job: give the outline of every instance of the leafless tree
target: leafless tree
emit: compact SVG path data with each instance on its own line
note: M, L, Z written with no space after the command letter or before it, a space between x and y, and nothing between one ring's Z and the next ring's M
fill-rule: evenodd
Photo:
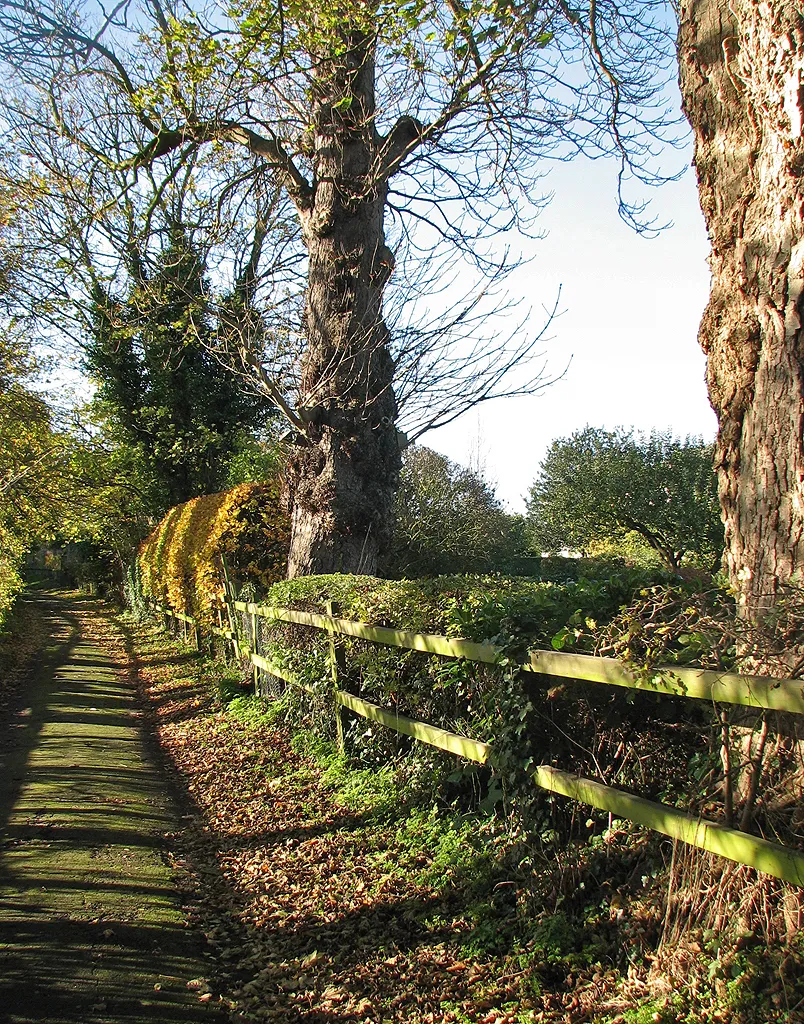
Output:
M188 208L208 227L216 209L253 211L255 183L269 181L296 213L292 243L303 256L304 311L300 325L277 319L270 327L286 356L299 343L296 380L278 379L269 360L257 366L246 344L244 357L273 399L283 404L296 432L288 473L293 509L290 575L320 571L373 571L388 536L400 462L398 424L411 423L414 436L480 401L544 385L538 336L511 329L510 308L499 289L518 259L502 240L529 231L542 200L539 181L548 159L568 159L578 152L620 160L620 213L632 224L649 231L642 206L628 199L629 183L657 183L656 155L671 126L662 95L662 75L674 65L673 29L666 4L657 0L590 0L573 7L560 0L462 2L458 0L419 0L387 4L347 0L326 7L246 2L235 13L212 4L129 0L85 12L75 3L52 7L42 0L7 0L0 13L1 53L14 76L8 116L11 137L47 139L46 148L61 155L83 208L114 223L131 203L147 218L149 196L164 196L191 166ZM276 304L277 284L266 271L264 295ZM461 283L464 300L447 286L451 273ZM42 174L40 155L32 156L31 169Z

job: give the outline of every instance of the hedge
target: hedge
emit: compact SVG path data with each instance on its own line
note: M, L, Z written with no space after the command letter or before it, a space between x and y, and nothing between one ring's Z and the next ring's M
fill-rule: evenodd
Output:
M609 564L596 566L599 574L563 581L494 575L438 577L393 581L361 576L326 575L279 581L261 598L259 603L319 612L331 601L335 615L372 624L497 644L506 656L502 665L492 666L385 647L354 637L337 637L342 654L337 678L341 688L396 712L494 744L496 775L511 805L537 797L527 775L532 765L553 762L595 775L597 759L612 766L611 782L631 782L628 769L620 776L627 751L637 744L643 769L640 786L649 796L659 796L671 778L684 778L685 753L667 741L663 723L667 702L653 696L546 680L516 670L529 648L567 647L592 653L596 628L610 622L633 597L663 580L664 574ZM332 683L328 633L276 620L258 619L258 647L264 655L309 688L285 690L283 698L291 724L328 740L335 737L335 717L329 695ZM466 766L458 770L453 759L347 714L347 746L351 757L372 768L393 762L412 772L416 761L428 787L450 779L487 793L487 770ZM243 614L242 633L251 646L251 615ZM266 679L265 684L275 697L285 688ZM552 575L560 576L552 562L544 567Z
M142 590L145 595L198 618L204 623L212 621L212 608L223 596L221 561L223 556L238 586L248 583L263 592L285 574L289 540L289 522L281 501L277 482L243 484L224 492L198 497L172 508L141 545L138 558Z

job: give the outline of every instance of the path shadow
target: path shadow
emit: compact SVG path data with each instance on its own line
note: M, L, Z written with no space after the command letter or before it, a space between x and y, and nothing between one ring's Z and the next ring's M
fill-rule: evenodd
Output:
M0 947L2 951L2 973L0 977L0 1019L12 1024L43 1022L50 1024L125 1024L145 1021L179 1024L202 1021L210 1024L211 1014L186 987L188 966L197 963L193 937L185 928L131 923L99 918L91 922L54 918L48 911L27 907L25 913L11 914L6 906L0 909Z
M173 881L164 863L165 835L177 829L177 811L168 796L144 729L144 718L131 682L121 675L119 660L104 657L93 640L82 637L80 617L70 596L40 594L31 599L53 635L26 686L17 693L0 726L6 739L0 750L0 1020L15 1024L118 1024L157 1021L165 1023L224 1021L220 1008L199 1001L199 992L186 984L206 972L199 935L187 927Z

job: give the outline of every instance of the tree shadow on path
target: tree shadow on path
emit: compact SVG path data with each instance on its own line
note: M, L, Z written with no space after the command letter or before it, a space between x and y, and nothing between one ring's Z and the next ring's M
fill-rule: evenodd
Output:
M26 682L10 702L0 728L4 735L0 750L0 1020L10 1022L126 1024L137 1021L208 1022L227 1019L217 1006L199 1001L205 983L188 988L188 982L203 978L205 967L197 937L188 927L163 853L165 834L176 829L177 813L166 793L166 783L146 744L137 696L120 663L85 634L94 605L63 594L43 594L21 611L42 620L49 638Z

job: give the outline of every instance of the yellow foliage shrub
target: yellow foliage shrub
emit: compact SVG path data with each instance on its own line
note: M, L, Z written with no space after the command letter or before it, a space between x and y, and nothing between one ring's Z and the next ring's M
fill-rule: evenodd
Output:
M261 591L284 577L289 543L289 522L281 503L278 484L270 482L243 484L224 492L198 497L171 509L140 547L139 562L143 593L159 602L208 622L212 619L211 609L223 597L222 555L233 576L241 583L251 582Z

